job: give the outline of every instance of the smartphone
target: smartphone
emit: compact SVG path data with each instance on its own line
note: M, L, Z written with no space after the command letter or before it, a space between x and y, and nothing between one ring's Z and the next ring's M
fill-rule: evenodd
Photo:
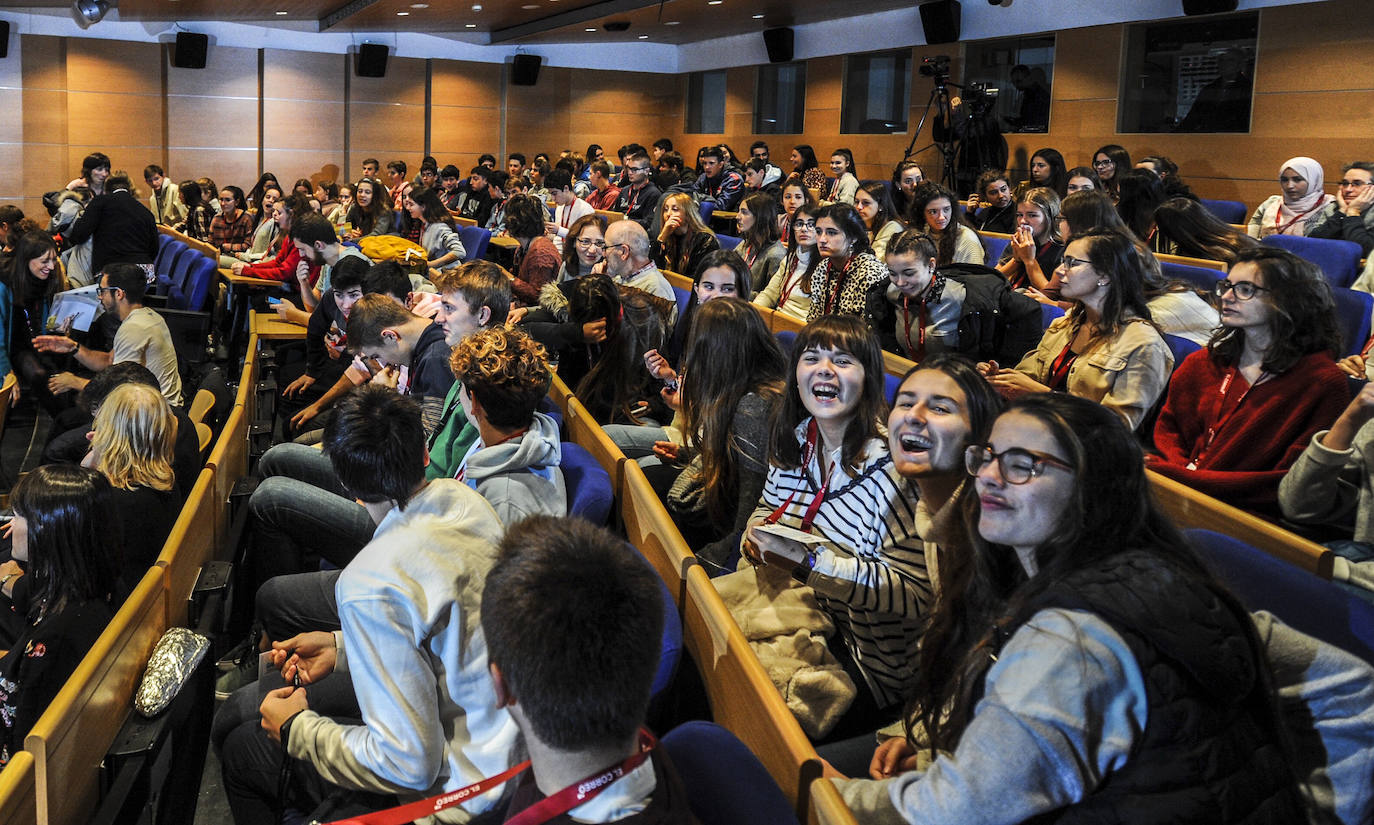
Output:
M269 296L267 299L268 303L273 306L276 306L282 303L282 299L281 298Z

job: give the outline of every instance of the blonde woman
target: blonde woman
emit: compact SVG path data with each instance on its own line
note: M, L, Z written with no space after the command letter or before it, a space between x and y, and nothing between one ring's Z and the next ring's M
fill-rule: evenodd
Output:
M996 267L1008 280L1013 288L1031 287L1042 292L1048 288L1050 278L1059 265L1064 254L1064 244L1060 236L1058 225L1061 201L1056 192L1048 187L1034 187L1022 194L1016 205L1015 219L1016 229Z
M702 223L697 206L689 194L673 193L665 197L661 206L662 228L651 248L651 256L659 269L667 269L688 277L694 277L697 269L707 255L720 248L719 242L712 231Z
M113 501L124 526L122 569L127 583L137 582L156 560L179 513L181 502L176 490L172 461L177 425L172 409L158 389L139 383L127 383L110 392L100 404L92 426L90 451L82 464L103 474L113 489Z

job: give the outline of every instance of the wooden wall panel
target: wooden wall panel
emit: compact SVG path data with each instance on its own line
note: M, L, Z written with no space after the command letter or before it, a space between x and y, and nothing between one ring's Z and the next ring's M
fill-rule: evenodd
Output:
M259 175L257 146L245 148L222 148L171 147L168 151L167 172L178 182L184 179L207 176L219 186L237 185L247 193L255 183Z
M207 176L220 185L238 185L247 192L258 178L259 92L258 49L211 46L207 52L206 68L202 70L167 68L167 99L168 143L166 171L175 180Z
M499 64L488 64L446 60L432 60L431 65L430 150L441 165L453 163L463 174L476 165L477 157L484 151L494 152L500 141L501 78L504 68Z
M263 89L262 158L263 169L272 171L285 186L301 176L313 180L336 180L344 164L345 74L349 69L346 55L264 50L262 58Z

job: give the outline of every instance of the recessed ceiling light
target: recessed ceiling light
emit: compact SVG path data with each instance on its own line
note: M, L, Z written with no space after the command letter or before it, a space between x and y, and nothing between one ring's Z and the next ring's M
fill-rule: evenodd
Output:
M649 38L649 35L640 35L639 34L638 39L644 40Z
M275 12L276 15L280 16L284 16L288 14L288 11L280 10Z
M589 27L584 29L584 31L589 32L595 32L598 30L597 29L593 27Z
M754 14L753 16L752 14L752 19L760 19L764 18L765 14Z
M410 3L410 8L415 9L425 9L429 8L429 3Z
M708 5L719 5L723 3L723 0L708 0Z
M521 8L525 10L534 10L540 7L536 4L524 4Z
M398 16L409 16L411 12L405 11L399 11L395 13Z
M473 4L470 9L475 12L480 12L483 10L483 6L480 4Z
M669 26L674 26L679 25L679 21L667 21L663 24Z
M477 26L478 25L471 23L467 23L469 24L465 24L465 28L476 28Z

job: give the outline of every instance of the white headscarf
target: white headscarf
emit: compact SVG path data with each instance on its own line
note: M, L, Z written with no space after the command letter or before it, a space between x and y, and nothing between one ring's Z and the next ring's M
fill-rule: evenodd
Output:
M1280 176L1284 169L1292 169L1308 182L1307 194L1291 201L1285 193L1283 197L1283 211L1290 216L1309 211L1326 198L1324 191L1324 173L1321 165L1315 159L1300 156L1288 160L1281 166Z

